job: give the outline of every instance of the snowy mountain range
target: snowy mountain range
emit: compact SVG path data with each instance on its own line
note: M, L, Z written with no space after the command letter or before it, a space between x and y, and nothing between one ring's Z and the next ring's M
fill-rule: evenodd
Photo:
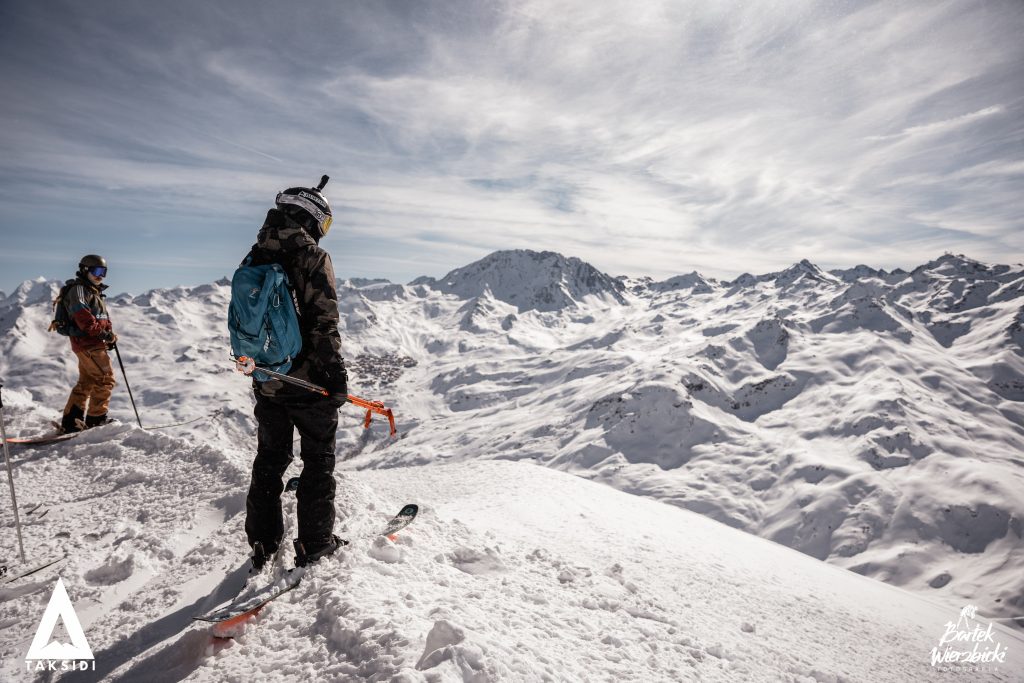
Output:
M906 273L867 267L826 272L805 259L784 271L720 281L693 273L662 280L610 276L582 261L552 252L502 251L436 279L423 277L404 285L377 280L339 281L342 334L352 393L386 402L396 413L401 438L389 439L385 428L362 429L361 416L352 410L339 435L343 490L348 479L372 507L405 502L387 472L414 489L417 475L434 483L418 493L451 501L444 472L460 490L468 486L469 471L505 478L507 486L487 484L505 514L519 504L551 506L533 486L567 497L566 515L599 490L557 486L500 460L541 465L692 512L791 548L818 560L919 594L951 610L971 602L987 617L1024 617L1024 282L1024 266L990 265L948 254ZM236 524L255 432L248 389L228 359L225 316L230 288L225 280L207 285L114 296L108 299L129 381L147 427L212 416L164 433L139 431L122 385L111 408L124 424L107 429L114 445L91 433L57 449L53 463L40 450L19 466L22 482L44 487L57 474L79 479L86 489L133 487L141 469L186 488L188 466L197 467L196 482L217 492L193 516L158 519L169 531L186 522L207 532ZM58 415L76 374L65 340L45 332L58 283L36 279L0 299L0 372L9 401L9 433L39 433ZM157 547L152 557L137 548L131 562L113 551L80 572L95 589L95 624L110 623L112 595L124 598L163 569ZM443 560L488 575L504 572L497 538ZM180 542L166 553L206 566L198 546ZM710 572L706 546L671 550ZM823 680L842 680L841 670L778 669ZM473 656L465 652L445 664L471 678ZM451 513L472 529L471 507L449 501ZM243 560L245 550L220 541L212 547ZM166 473L138 461L148 455L165 459ZM372 549L372 553L417 553L424 548ZM118 541L117 529L97 535L96 543ZM646 528L643 543L658 543L659 530ZM167 505L187 493L160 490ZM742 543L723 531L722 544L737 549ZM385 502L363 488L393 491ZM75 459L88 461L91 472L76 472ZM126 540L137 544L144 532L134 529Z

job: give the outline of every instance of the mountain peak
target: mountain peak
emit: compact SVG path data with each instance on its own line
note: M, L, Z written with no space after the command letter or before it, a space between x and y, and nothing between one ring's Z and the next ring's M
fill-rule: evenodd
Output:
M926 271L935 274L958 277L963 276L973 277L990 271L990 267L982 262L969 258L961 254L947 253L917 268L912 272L918 274Z
M520 312L529 310L554 311L577 306L582 298L593 295L618 304L626 303L622 295L625 287L622 283L578 258L564 256L555 252L519 249L494 252L475 262L452 271L431 285L438 290L465 298L479 297L488 289L495 299L516 306Z
M873 268L863 264L858 264L852 268L844 269L836 269L829 271L830 274L848 283L854 282L863 278L874 278L886 276L886 271Z
M962 254L946 253L932 261L929 265L951 264L973 266L981 263Z
M788 286L801 282L814 281L824 283L832 283L837 282L837 278L829 274L807 259L802 259L801 261L778 273L771 274L764 277L772 279L780 286Z
M0 302L7 305L14 304L25 306L34 304L43 301L52 301L63 284L61 280L48 280L41 276L34 279L24 281L6 298L0 297Z
M759 283L772 283L780 287L787 287L798 284L819 283L832 284L837 283L841 280L836 276L828 273L807 259L803 259L784 270L756 276L746 272L729 282L723 282L724 285L735 288L745 288L754 286Z
M685 289L690 289L692 294L698 294L714 292L711 282L715 282L705 279L697 270L690 273L675 276L663 281L650 283L647 287L654 291L662 292Z
M825 272L815 264L809 260L805 258L794 264L779 274L794 273L809 274L817 276L821 275L825 275Z

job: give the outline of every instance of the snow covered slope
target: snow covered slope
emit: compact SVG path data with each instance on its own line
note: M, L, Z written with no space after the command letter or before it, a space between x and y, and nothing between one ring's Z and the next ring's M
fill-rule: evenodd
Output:
M49 450L23 453L17 460L24 507L42 503L49 514L26 525L33 549L70 549L71 557L61 571L96 658L96 670L68 680L169 681L294 680L502 681L506 680L923 681L941 674L930 661L948 622L958 621L958 610L859 576L680 509L535 465L489 460L344 473L338 503L341 527L353 543L342 555L314 566L298 589L271 605L233 641L216 640L211 627L190 619L226 598L246 568L241 548L245 470L238 453L124 426L107 426ZM0 632L4 680L29 680L22 660L52 588L53 574L45 573L0 591L5 616ZM984 675L987 680L1009 681L1024 665L1024 636L997 626L992 635L1005 660ZM421 502L421 516L393 542L371 535L407 500ZM37 416L24 395L14 394L15 422ZM295 502L288 500L285 513L292 519Z
M691 275L660 283L624 280L626 305L601 300L552 311L515 309L491 291L492 278L483 273L468 291L476 295L455 299L423 284L392 288L390 296L364 302L376 323L347 333L349 354L388 354L410 359L397 382L379 388L365 375L357 376L400 408L406 438L389 448L353 446L353 462L362 467L485 457L528 459L682 506L869 576L959 602L969 599L1004 617L1024 614L1023 542L1024 412L1020 399L1024 378L1022 337L1024 270L947 255L910 273L887 273L867 268L828 274L806 261L782 272L721 283ZM505 252L484 260L531 272L540 254ZM480 265L463 271L486 272Z
M500 252L436 281L425 277L409 285L364 281L343 283L339 305L353 393L385 401L395 409L402 438L390 441L382 427L363 432L358 412L350 411L337 448L345 458L342 482L365 487L364 499L339 501L339 514L357 518L371 502L381 516L414 495L374 498L392 472L396 482L432 478L435 464L514 459L547 466L690 510L855 572L915 591L954 610L972 602L987 616L1024 616L1024 497L1024 269L946 255L907 274L863 267L829 273L805 261L783 272L718 282L695 273L661 282L606 276L584 263L551 253ZM124 422L108 447L91 434L51 451L25 452L26 463L15 468L20 490L49 486L65 471L45 453L62 453L73 481L114 497L160 485L160 472L132 464L141 482L119 483L88 458L173 458L199 463L197 489L212 487L218 497L190 502L158 523L217 538L210 552L232 571L244 555L237 513L246 483L254 434L247 383L230 368L224 331L228 287L220 283L113 297L111 310L132 387L147 426L202 419L162 433L128 429L134 418L122 385L111 408ZM34 281L0 301L0 369L12 433L33 434L57 416L75 375L65 340L45 333L55 283ZM113 585L117 596L147 601L130 576L155 576L197 548L121 538L99 533L96 555L76 569L85 586ZM79 509L101 519L155 514L143 496L101 509L99 493L82 495ZM120 616L154 638L174 621L156 607L145 617ZM55 514L40 527L48 543L65 543L69 517ZM173 508L172 500L192 500L183 484L168 484L152 505ZM421 503L435 506L444 486L419 489L406 483ZM539 506L525 482L508 505ZM57 504L71 493L44 489L39 498ZM137 552L128 569L120 549ZM926 628L928 640L941 634L937 623ZM476 470L452 467L456 480ZM171 574L167 587L192 579ZM214 590L208 576L197 589Z

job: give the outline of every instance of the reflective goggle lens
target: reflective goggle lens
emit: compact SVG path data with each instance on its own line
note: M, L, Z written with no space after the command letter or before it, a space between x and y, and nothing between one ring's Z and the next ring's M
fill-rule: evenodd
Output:
M329 231L333 221L333 217L328 215L322 223L322 235L326 236Z
M88 272L95 277L105 277L107 274L107 268L104 266L93 266L88 269Z

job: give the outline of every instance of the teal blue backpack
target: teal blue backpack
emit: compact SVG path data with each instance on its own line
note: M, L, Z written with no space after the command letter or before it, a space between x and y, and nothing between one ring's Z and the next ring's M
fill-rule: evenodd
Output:
M257 367L287 374L295 357L301 349L302 341L296 306L287 276L280 264L251 265L253 258L249 257L234 273L231 283L232 291L228 314L228 323L232 353L236 358L246 356L253 359ZM257 370L252 375L260 383L271 378Z

